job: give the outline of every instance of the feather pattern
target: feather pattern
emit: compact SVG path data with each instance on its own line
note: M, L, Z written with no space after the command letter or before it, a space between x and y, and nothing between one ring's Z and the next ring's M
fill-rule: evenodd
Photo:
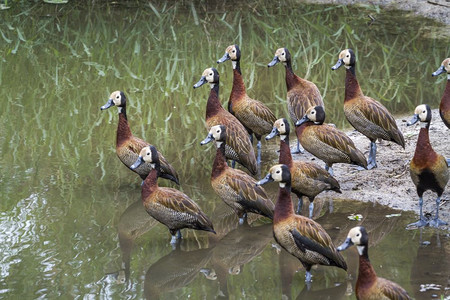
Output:
M445 90L440 103L439 110L441 118L445 125L450 129L450 78L447 82Z
M324 106L323 100L319 90L315 84L305 79L303 79L294 74L291 68L290 72L286 67L286 81L292 82L291 86L288 84L287 98L288 110L291 119L293 123L294 123L303 117L309 108L315 106Z

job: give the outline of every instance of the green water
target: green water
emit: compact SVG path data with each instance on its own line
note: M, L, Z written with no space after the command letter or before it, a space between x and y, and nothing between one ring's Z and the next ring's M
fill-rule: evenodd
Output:
M376 7L314 6L288 1L283 4L271 1L217 2L206 1L154 3L143 1L96 1L92 3L76 1L60 6L28 1L9 2L11 9L0 11L0 194L0 298L143 298L158 295L166 299L208 299L227 295L234 299L279 299L282 293L305 299L318 299L331 293L344 295L347 288L346 274L342 270L321 267L313 270L313 284L309 297L304 296L304 272L298 263L283 252L279 254L270 246L273 242L270 226L236 229L236 219L224 212L221 201L212 191L209 180L214 151L213 146L200 147L199 142L205 137L204 116L209 88L192 89L206 67L216 66L221 74L221 100L225 104L231 89L232 75L230 63L217 66L215 62L232 42L239 44L242 52L241 66L249 95L266 103L279 117L286 116L284 67L266 68L277 48L285 46L291 51L295 73L316 83L324 96L329 121L342 128L349 126L343 118L344 71L330 71L340 50L352 46L358 57L357 72L364 93L380 100L395 114L411 113L416 105L425 102L437 108L446 78L431 78L431 74L448 54L448 39L436 37L440 25L422 18L405 18L403 13L383 11ZM180 173L181 190L197 201L208 215L213 217L218 236L187 231L180 249L172 253L166 228L150 219L140 208L140 179L121 164L115 154L116 108L101 112L100 108L114 90L123 90L128 96L128 115L132 132L156 146ZM420 246L419 231L405 231L403 226L416 218L404 212L401 217L384 219L392 210L370 204L335 201L333 213L324 204L318 220L338 243L342 242L350 227L358 223L346 219L350 213L363 213L366 220L375 219L371 231L377 241L369 251L378 274L398 282L417 298L430 296L418 291L421 283L445 283L449 268L439 263L449 251L449 237L442 232L437 244L437 230L425 230L422 237L432 245ZM151 285L176 271L174 265L187 267L194 272L168 287ZM263 173L269 168L276 156L277 142L263 143ZM350 272L356 273L355 250L346 257L353 262ZM367 25L369 13L377 18L375 24ZM234 253L246 253L246 257L234 258ZM276 195L276 187L270 187L271 195ZM251 226L261 226L265 222L257 221Z

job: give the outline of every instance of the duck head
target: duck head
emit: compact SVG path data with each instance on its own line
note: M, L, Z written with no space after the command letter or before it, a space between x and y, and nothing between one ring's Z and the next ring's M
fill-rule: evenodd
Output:
M114 91L110 96L106 104L102 106L101 105L101 110L105 110L113 106L117 106L119 110L120 113L122 109L120 108L126 107L126 97L123 91Z
M424 125L428 125L431 121L432 115L431 108L426 104L422 104L418 106L417 106L414 112L414 114L410 121L407 123L407 127L415 124L419 121L424 123Z
M291 57L290 53L287 48L280 48L276 50L275 55L273 59L268 65L268 67L271 67L275 65L280 62L281 62L284 64L286 64L291 61Z
M348 69L355 66L356 58L355 54L352 49L346 49L342 51L341 51L339 55L339 58L337 62L332 68L332 70L335 70L339 68L343 65Z
M238 61L240 60L241 53L238 45L231 45L227 47L225 53L222 58L221 58L218 60L217 61L218 64L227 61L227 60Z
M219 148L224 141L225 143L226 137L226 127L223 125L216 125L212 127L211 128L208 134L208 136L199 144L203 145L207 144L215 140L216 142L217 148Z
M321 106L315 106L309 108L302 119L298 120L295 125L299 126L309 121L313 122L314 124L319 125L323 124L323 123L325 119L325 112L323 107Z
M437 76L443 73L447 73L450 77L450 58L446 58L442 63L440 67L434 72L433 71L432 76Z
M273 181L278 182L279 182L280 187L285 187L286 184L291 182L291 176L289 168L286 165L282 164L277 164L270 168L269 173L261 180L256 183L257 187Z
M210 83L212 89L216 84L220 83L219 82L219 75L218 71L214 68L208 68L206 69L205 69L200 80L194 85L194 88L197 88L207 83Z
M269 140L275 137L276 136L280 136L283 140L283 137L289 135L290 131L290 126L287 120L288 119L282 118L277 120L276 120L273 126L273 128L270 134L266 136L265 140Z
M141 149L138 158L129 168L133 170L139 167L141 164L146 163L150 163L151 167L155 168L156 164L159 163L159 157L156 149L152 144Z
M349 232L347 237L343 244L342 244L338 247L337 248L338 251L342 251L347 249L353 245L356 245L358 249L359 254L362 255L364 250L368 245L368 235L366 229L362 226L358 226L353 228L349 231Z

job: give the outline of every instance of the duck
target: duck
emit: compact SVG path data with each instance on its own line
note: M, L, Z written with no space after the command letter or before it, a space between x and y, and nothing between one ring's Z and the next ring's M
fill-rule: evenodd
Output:
M216 68L206 68L202 74L201 78L194 86L194 88L198 88L206 83L210 84L211 88L206 107L206 117L205 119L208 132L212 126L219 125L223 125L227 126L228 130L226 145L226 158L236 161L248 169L251 174L256 175L258 171L257 161L250 138L247 131L240 121L228 111L223 108L219 99L219 74Z
M442 63L440 67L434 72L433 71L432 76L437 76L441 74L446 73L447 75L447 82L445 90L440 103L439 110L440 115L442 120L446 126L450 129L450 58L446 58Z
M344 113L348 121L354 128L365 136L370 139L370 148L367 169L372 169L377 167L376 156L377 146L374 142L378 139L382 139L388 141L392 141L399 145L405 150L405 141L402 133L399 129L394 118L391 114L381 103L370 97L365 96L362 91L357 80L355 70L356 56L352 49L346 49L340 52L338 61L331 69L336 70L344 65L346 69L345 90L344 109Z
M396 283L380 277L377 277L376 273L370 262L368 254L368 242L369 238L366 229L362 226L356 226L350 230L346 239L343 244L338 247L338 251L342 251L347 249L353 245L356 245L359 253L359 268L355 291L357 300L377 300L381 299L404 300L411 299L405 289Z
M263 188L256 185L256 180L246 173L240 170L231 168L227 165L225 155L225 148L227 137L228 128L223 125L214 125L210 130L206 138L200 144L205 145L215 140L217 149L215 158L213 163L211 175L211 185L216 193L226 204L232 208L239 218L239 224L244 224L247 220L247 213L251 212L257 214L273 219L274 205Z
M286 118L281 118L276 121L270 134L266 136L266 140L270 140L276 136L280 136L280 149L279 164L284 164L288 166L290 171L292 180L291 185L292 192L298 197L298 204L296 213L300 214L302 207L302 200L303 196L307 196L310 202L309 209L309 218L312 218L314 206L313 200L317 195L326 190L331 190L341 194L340 186L337 180L325 170L314 163L302 161L294 161L290 152L289 142L290 126Z
M276 242L289 253L299 259L306 270L305 279L307 283L311 282L312 276L310 271L313 265L335 266L342 269L347 270L347 264L343 257L337 250L328 234L320 224L309 218L294 213L293 204L291 200L291 174L288 166L283 164L278 164L271 167L268 174L261 180L257 182L257 185L262 185L274 181L279 182L279 186L278 199L275 205L273 221L273 232Z
M134 162L131 168L136 169L143 163L149 163L152 168L145 180L142 186L141 195L142 201L148 214L168 228L172 238L170 243L174 245L182 238L181 229L187 228L205 231L215 233L212 222L201 209L198 204L191 199L185 194L180 191L173 188L163 187L159 187L157 180L160 174L160 164L159 155L156 148L152 145L148 145L142 148L139 154L139 158Z
M101 106L101 110L105 110L111 107L116 106L118 109L119 118L116 139L116 153L121 162L129 169L137 173L144 181L151 169L150 164L146 163L141 164L140 167L133 169L130 168L139 156L139 153L141 149L149 144L143 140L133 135L128 122L126 111L126 107L127 99L123 91L114 91L110 96L106 104ZM161 164L160 165L160 177L173 181L178 185L180 184L178 175L175 169L165 158L162 154L158 152Z
M430 225L437 228L441 225L447 225L447 223L439 219L439 209L440 199L449 180L449 173L446 159L441 155L435 152L430 144L429 133L430 124L432 117L431 108L426 104L421 104L414 110L414 115L407 125L410 126L420 121L420 130L414 155L410 163L410 175L412 180L416 187L419 198L419 211L420 219L416 222L408 225L408 227L414 226L419 227ZM433 220L429 222L424 218L422 210L423 200L423 195L426 190L431 190L437 194L436 203L436 214Z
M298 139L306 150L312 154L325 162L325 169L333 174L332 164L337 163L344 163L357 165L363 168L367 168L367 162L363 153L357 149L352 140L343 132L331 125L324 123L326 115L323 107L319 106L309 108L303 118L296 122L296 134Z
M257 140L257 164L261 164L261 139L263 135L267 135L271 132L273 123L277 120L274 114L266 105L259 101L249 97L246 92L246 88L244 83L240 66L241 52L238 45L231 45L226 48L225 54L216 63L222 63L228 60L231 60L233 69L233 84L228 104L228 111L232 114L241 122L250 134L250 139L252 140L254 134Z
M287 101L288 110L291 120L294 124L303 117L309 107L319 105L324 107L324 103L320 91L314 83L305 79L301 78L294 73L292 67L291 54L287 48L280 48L276 50L274 58L268 65L268 67L274 66L281 61L284 65L286 70ZM304 153L300 146L301 141L297 140L297 149L292 153Z

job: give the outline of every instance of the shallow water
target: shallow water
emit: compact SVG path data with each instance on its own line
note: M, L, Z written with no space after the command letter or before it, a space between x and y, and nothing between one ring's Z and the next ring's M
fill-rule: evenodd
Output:
M9 10L0 11L0 97L2 101L0 124L0 253L0 295L5 298L110 297L142 298L146 295L160 294L162 298L211 298L229 294L230 298L279 298L283 292L293 298L312 299L347 290L346 274L342 270L321 267L313 270L314 280L309 297L304 297L304 270L294 273L301 264L271 247L273 241L270 226L261 221L252 222L252 228L237 228L236 222L210 188L209 179L214 150L212 145L201 147L198 143L206 136L203 120L209 88L191 89L206 67L214 66L230 43L239 43L242 51L241 65L249 95L264 101L279 117L286 116L284 71L282 66L266 68L277 48L287 46L292 52L295 73L316 82L325 99L328 120L342 127L348 126L342 114L344 71L330 71L341 49L352 46L358 56L357 73L365 93L378 99L396 114L409 114L418 103L426 102L436 107L444 87L445 78L431 78L431 74L448 54L447 43L432 34L439 31L436 23L421 18L405 19L400 12L384 12L375 7L350 8L343 6L330 7L266 2L227 3L183 2L176 4L151 4L136 1L118 2L96 1L95 4L73 3L57 6L28 2L12 3ZM333 213L321 199L335 196L330 193L317 198L317 218L338 244L342 242L349 228L357 223L346 218L352 213L362 213L374 243L370 252L377 273L399 283L418 299L426 296L418 292L420 283L446 283L449 273L442 257L448 257L449 245L447 233L426 229L421 239L431 241L430 246L420 246L420 231L404 231L404 225L416 219L410 212L385 220L384 216L398 212L371 204L335 201ZM180 173L182 190L198 202L207 214L213 217L218 236L187 231L179 250L172 252L167 230L148 217L140 207L140 178L124 167L115 155L116 110L99 111L111 92L118 89L124 90L128 97L128 115L133 133L156 145ZM231 87L231 64L217 65L221 77L221 100L226 103ZM263 144L263 173L276 158L276 141ZM154 282L162 282L182 266L190 270L176 283L154 287ZM375 24L366 25L368 13L377 17ZM357 257L354 249L346 254L350 264ZM267 188L275 195L276 186Z

